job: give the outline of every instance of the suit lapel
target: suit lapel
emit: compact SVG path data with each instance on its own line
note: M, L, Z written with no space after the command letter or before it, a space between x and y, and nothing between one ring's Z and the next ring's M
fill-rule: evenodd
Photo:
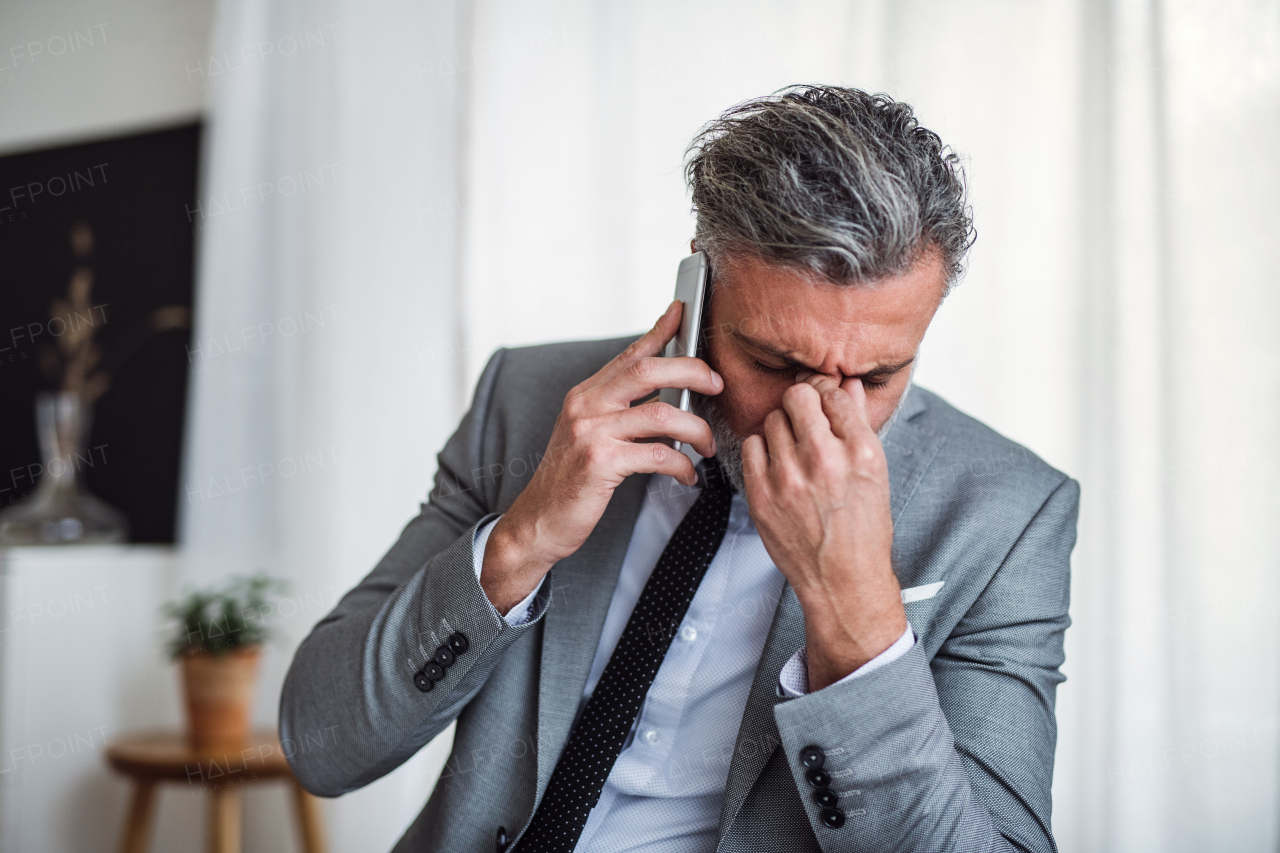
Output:
M570 730L593 662L612 596L646 490L649 475L636 475L626 478L616 491L592 534L578 551L555 565L549 575L551 597L543 622L539 691L537 757L538 779L537 798L541 798Z
M891 493L891 514L895 524L914 493L927 469L945 442L945 437L926 429L913 421L926 409L923 396L911 388L897 419L882 440L888 464Z
M772 753L780 744L772 709L777 702L784 701L778 694L778 679L782 666L805 643L803 611L789 583L783 589L749 695L731 762L719 827L719 838L724 838ZM891 493L891 515L896 524L927 469L945 442L945 438L911 423L925 408L921 395L909 392L897 419L882 441L888 462Z

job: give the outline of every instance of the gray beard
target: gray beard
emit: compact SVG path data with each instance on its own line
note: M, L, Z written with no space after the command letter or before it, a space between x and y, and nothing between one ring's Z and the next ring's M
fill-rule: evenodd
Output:
M716 448L716 458L736 493L745 496L745 481L743 472L742 447L745 437L738 437L730 428L723 414L719 399L691 391L691 411L706 421L712 432Z
M742 453L742 446L746 436L739 437L731 429L723 413L720 399L691 391L691 411L708 422L716 444L716 457L737 494L746 495ZM889 418L877 433L878 438L883 442L896 420L912 388L909 383Z

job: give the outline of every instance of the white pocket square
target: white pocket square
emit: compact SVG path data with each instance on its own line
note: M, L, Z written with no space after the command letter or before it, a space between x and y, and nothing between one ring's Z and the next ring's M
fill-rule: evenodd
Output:
M934 597L944 585L946 581L942 581L905 589L901 590L901 599L904 604L912 602L924 600Z

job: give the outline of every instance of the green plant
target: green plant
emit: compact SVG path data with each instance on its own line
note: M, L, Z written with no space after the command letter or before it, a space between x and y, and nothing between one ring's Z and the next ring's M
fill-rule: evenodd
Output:
M284 590L285 582L258 574L250 577L236 576L219 588L188 591L182 598L164 605L163 612L178 621L175 634L168 645L171 656L176 659L186 654L203 652L218 655L246 646L261 645L271 634L264 617L273 611L267 597Z

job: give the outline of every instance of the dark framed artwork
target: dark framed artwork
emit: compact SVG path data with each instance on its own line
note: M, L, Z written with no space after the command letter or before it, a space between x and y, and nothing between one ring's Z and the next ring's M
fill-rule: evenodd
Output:
M92 334L95 384L92 420L86 448L76 465L90 491L126 514L134 543L174 542L189 365L190 316L193 294L194 239L189 210L196 205L200 124L190 124L170 129L0 157L0 508L11 506L31 493L42 471L35 419L37 392L62 388L67 379L59 350L70 334Z

